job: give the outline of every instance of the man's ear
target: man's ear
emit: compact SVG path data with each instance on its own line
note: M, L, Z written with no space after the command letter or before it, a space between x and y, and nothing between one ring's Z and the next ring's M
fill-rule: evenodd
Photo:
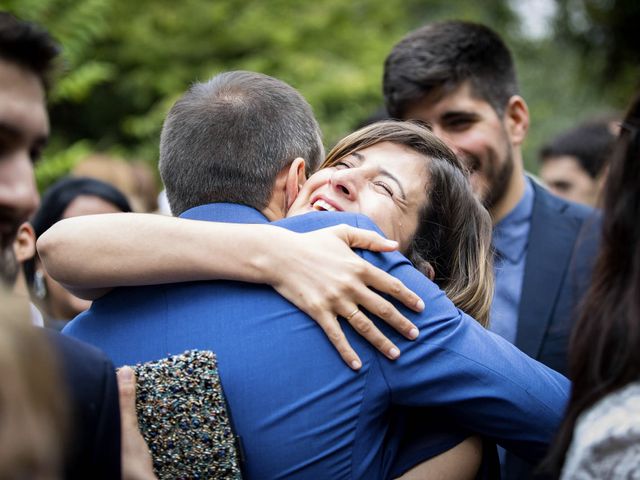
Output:
M285 187L286 209L289 209L297 197L300 189L306 180L306 173L305 171L306 163L304 159L298 156L291 164L288 171L286 179Z
M504 119L506 128L511 140L514 145L521 145L525 139L529 126L529 112L528 107L524 99L518 95L515 95L510 98L504 113Z
M19 227L13 246L16 260L21 264L35 256L36 252L36 238L34 229L27 221Z

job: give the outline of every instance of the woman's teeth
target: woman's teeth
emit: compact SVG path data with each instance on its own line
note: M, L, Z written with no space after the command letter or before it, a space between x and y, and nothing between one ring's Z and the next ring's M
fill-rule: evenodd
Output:
M319 199L314 202L312 206L315 210L322 211L337 211L337 209L332 206L325 201L321 199Z

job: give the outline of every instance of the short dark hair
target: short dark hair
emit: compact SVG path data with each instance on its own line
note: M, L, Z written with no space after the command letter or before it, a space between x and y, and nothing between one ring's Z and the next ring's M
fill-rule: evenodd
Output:
M385 61L383 84L383 90L387 108L392 117L402 119L409 106L434 91L439 90L445 92L452 91L466 81L470 81L473 94L488 102L499 115L503 114L509 99L519 91L512 55L497 33L483 25L460 21L448 21L428 24L408 34L395 46Z
M593 120L582 124L559 135L550 142L542 147L539 155L541 164L552 160L557 157L568 156L575 157L582 168L593 178L597 178L612 152L616 137L611 128L610 121L604 120Z
M41 81L44 87L48 87L54 59L59 54L59 47L46 30L33 23L19 20L14 16L6 12L0 12L0 58L17 64L35 74Z
M196 206L216 202L226 202L244 204L260 210L268 205L278 172L297 157L303 157L307 162L308 171L315 169L321 161L324 154L319 127L309 104L293 87L279 80L262 74L243 71L221 73L205 83L196 83L174 104L165 121L161 135L159 168L172 212L176 215Z

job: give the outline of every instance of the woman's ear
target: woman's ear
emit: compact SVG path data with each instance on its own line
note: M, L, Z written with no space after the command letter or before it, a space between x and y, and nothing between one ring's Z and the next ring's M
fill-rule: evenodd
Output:
M36 252L36 243L35 232L32 226L28 222L24 222L19 228L13 245L16 260L21 264L35 256Z
M285 189L286 207L287 211L291 206L297 197L300 189L306 180L306 170L305 172L306 163L304 159L300 157L298 157L291 163L286 180Z
M504 113L504 119L506 128L513 145L521 145L525 139L529 126L529 114L528 107L524 99L518 95L515 95L510 98Z

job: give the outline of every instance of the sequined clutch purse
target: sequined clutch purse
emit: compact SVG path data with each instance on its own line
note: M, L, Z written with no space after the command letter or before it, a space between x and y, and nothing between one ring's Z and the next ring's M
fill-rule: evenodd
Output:
M140 430L151 451L155 472L159 479L241 479L239 442L234 434L218 373L216 357L212 352L194 350L157 361L136 365L134 369L137 377L137 393L136 406Z

